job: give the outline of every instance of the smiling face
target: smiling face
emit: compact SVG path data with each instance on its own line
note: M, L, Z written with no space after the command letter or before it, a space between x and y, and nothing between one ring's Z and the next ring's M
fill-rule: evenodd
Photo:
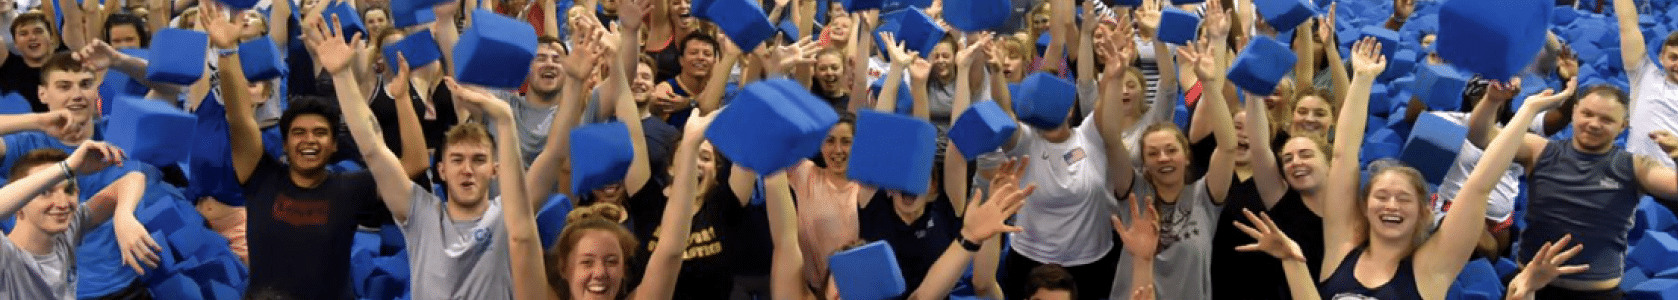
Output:
M325 116L317 114L300 114L291 120L285 135L286 155L293 172L310 174L324 171L325 166L336 149L333 128Z
M385 29L391 28L392 25L386 12L382 9L369 9L363 18L369 32L379 32Z
M1293 109L1289 130L1291 134L1299 136L1307 135L1326 138L1330 129L1332 128L1333 118L1332 108L1328 102L1321 97L1313 95L1301 96Z
M28 202L17 212L18 221L25 222L34 226L49 234L57 234L67 231L71 218L78 206L77 199L77 192L71 181L63 181L58 184L43 191ZM29 168L29 173L44 172L56 172L59 167L55 164L47 163Z
M842 91L844 86L842 81L845 70L845 66L839 52L835 51L823 51L817 58L815 70L816 81L820 86L822 90L833 92Z
M1287 141L1278 155L1284 177L1291 187L1298 191L1317 191L1326 179L1329 164L1328 153L1325 153L1315 140L1303 137L1294 137Z
M59 70L45 72L38 93L38 97L51 111L68 110L86 116L91 116L93 111L89 110L92 104L100 98L97 92L97 84L92 73L79 70Z
M843 43L848 42L852 32L853 20L848 16L839 16L831 20L827 26L827 30L830 32L827 37L831 40L838 43Z
M579 300L607 300L614 299L622 287L625 271L626 253L623 253L620 243L627 242L619 240L618 236L607 231L595 229L582 232L574 251L563 260L566 265L564 278L570 293L568 299Z
M1148 133L1144 135L1142 143L1145 175L1155 186L1170 186L1183 184L1189 159L1182 134L1173 127L1169 129L1155 130L1151 127Z
M482 204L488 195L489 186L497 171L497 164L494 160L493 146L486 140L463 139L450 144L446 148L443 159L438 166L442 179L446 184L450 205L465 207L475 207Z
M821 152L824 164L828 169L843 172L848 169L848 160L851 150L854 134L854 125L849 123L838 123L831 128L828 136L824 140Z
M1236 130L1238 143L1236 151L1232 153L1235 159L1236 166L1247 166L1250 162L1251 158L1249 137L1245 130L1246 124L1246 116L1247 112L1245 110L1236 112L1233 118L1233 124Z
M562 83L560 71L560 66L564 60L563 50L558 43L544 43L539 46L531 67L532 71L528 80L532 91L543 94L553 94L558 92Z
M1369 185L1363 213L1369 225L1371 239L1380 239L1410 242L1418 233L1418 226L1423 226L1424 222L1432 222L1431 218L1424 218L1425 191L1416 190L1417 184L1416 179L1398 170L1403 168L1394 167L1380 172L1371 178Z
M1663 46L1660 51L1659 62L1664 70L1666 71L1665 74L1668 81L1678 83L1678 46Z
M1627 128L1626 115L1627 110L1625 106L1614 99L1613 93L1605 92L1590 92L1577 103L1574 108L1572 125L1575 133L1573 139L1574 146L1581 150L1589 152L1598 152L1605 151L1613 145L1613 141Z
M654 73L652 65L647 63L648 59L637 64L636 73L631 85L631 91L638 106L644 106L650 98L651 92L654 87Z
M955 74L954 59L954 39L946 39L938 43L934 48L928 59L932 66L932 77L939 81L946 82L952 82Z
M715 62L716 50L716 45L705 40L697 39L693 39L687 41L682 55L680 59L683 71L686 75L698 78L708 78L711 66Z
M41 21L28 21L22 25L18 25L13 32L13 37L15 45L20 51L24 58L32 60L45 59L57 45L57 38L52 32L48 30L45 22Z

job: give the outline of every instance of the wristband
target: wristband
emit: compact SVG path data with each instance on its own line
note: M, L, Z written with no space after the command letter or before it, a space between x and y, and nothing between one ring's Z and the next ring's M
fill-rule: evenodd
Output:
M981 249L982 245L978 243L973 242L962 236L959 241L961 247L965 250L969 252L977 252Z
M226 57L238 53L238 47L233 48L219 49L213 49L219 57Z
M67 162L61 161L60 160L59 165L66 178L75 178L75 175L73 171L69 166Z

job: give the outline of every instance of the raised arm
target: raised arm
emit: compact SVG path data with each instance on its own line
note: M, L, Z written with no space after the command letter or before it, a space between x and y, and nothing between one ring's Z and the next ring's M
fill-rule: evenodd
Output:
M1292 298L1298 300L1306 300L1321 299L1317 286L1310 274L1307 263L1300 246L1283 232L1269 216L1262 212L1256 215L1250 211L1242 210L1251 225L1235 222L1236 227L1251 237L1255 239L1255 243L1239 246L1235 250L1246 252L1263 252L1281 260Z
M856 29L851 34L851 40L853 45L850 49L852 67L848 69L851 73L851 90L849 93L850 99L847 109L854 114L867 106L869 99L868 85L870 84L868 77L870 57L870 53L874 47L873 31L876 21L866 17L871 14L858 13L852 15ZM886 47L890 48L891 44Z
M1335 140L1340 142L1334 144L1328 179L1324 186L1323 216L1325 257L1321 266L1324 274L1331 274L1333 270L1350 251L1362 243L1364 232L1359 232L1368 225L1361 224L1356 217L1360 213L1356 205L1360 175L1359 157L1366 124L1370 89L1376 76L1386 68L1386 59L1380 52L1381 45L1372 38L1364 38L1356 44L1352 60L1356 73L1335 127Z
M1109 187L1125 191L1129 191L1135 180L1135 164L1123 141L1125 105L1120 103L1121 93L1115 88L1109 88L1102 91L1099 102L1097 102L1092 120L1104 142L1104 150L1108 160L1107 173ZM1135 56L1135 49L1128 30L1121 30L1121 32L1113 34L1114 38L1100 47L1112 61L1108 63L1105 72L1110 75L1102 79L1107 87L1117 87L1124 70L1129 67Z
M1248 138L1249 164L1252 169L1253 179L1256 184L1261 200L1266 207L1272 207L1281 200L1290 188L1283 176L1273 151L1269 118L1262 101L1246 101L1245 106L1246 116L1244 130Z
M1647 56L1646 43L1639 24L1639 15L1635 7L1636 3L1631 0L1610 0L1613 5L1614 14L1617 17L1622 61L1627 74L1638 74Z
M718 41L722 54L717 63L713 64L704 90L698 92L696 103L701 112L709 113L721 108L721 101L727 90L726 85L735 64L740 61L743 51L728 38L724 37Z
M1216 91L1224 91L1222 72L1214 72L1221 70L1223 63L1219 62L1209 67L1208 73L1197 70L1193 71L1195 77L1201 85L1202 91L1201 96L1194 109L1187 135L1190 142L1198 142L1213 134L1218 126L1212 122L1216 119L1212 116L1214 112L1210 104L1219 104L1224 107L1224 111L1228 111L1229 104L1224 93ZM1205 59L1221 57L1224 49L1219 46L1223 46L1226 37L1220 32L1227 32L1229 13L1221 13L1209 3L1204 24L1208 37L1203 41L1196 41L1197 45L1209 43L1211 47L1220 47L1211 50L1210 55L1200 55L1201 57L1212 56ZM1190 61L1185 61L1185 66L1198 66ZM1180 57L1183 53L1192 53L1197 50L1183 52L1179 47ZM1212 83L1220 83L1215 88Z
M976 245L1005 232L1019 232L1021 228L1005 224L1005 220L1011 218L1024 204L1024 200L1037 188L1033 183L1022 189L1018 185L1019 168L1011 168L1012 165L1024 165L1023 159L1017 159L1005 164L1002 168L1014 170L1011 174L1008 180L999 180L992 185L990 201L972 201L968 203L959 241L952 242L930 268L924 280L907 298L913 300L946 299L979 249L975 248L967 248L964 244ZM983 200L978 192L974 190L977 200Z
M343 118L363 157L368 169L375 180L378 193L396 221L405 224L408 216L413 184L396 155L389 149L375 125L376 121L366 99L357 86L348 84L334 85L339 105L343 113ZM358 42L356 46L348 45L341 36L335 20L329 32L324 25L316 24L307 29L304 41L316 54L315 59L324 66L336 82L359 82L353 70L348 66L353 56L363 44ZM399 54L398 78L392 86L406 90L409 68ZM457 89L456 94L466 93ZM407 97L394 97L399 100Z
M1335 27L1338 3L1331 4L1326 17L1318 22L1319 27L1316 33L1316 37L1325 57L1325 62L1330 72L1331 85L1334 95L1345 95L1350 85L1350 78L1340 53L1338 40L1335 36L1336 32Z
M544 205L548 195L558 192L575 199L580 195L573 195L570 190L570 182L571 174L569 158L570 143L569 134L583 114L586 103L581 101L583 92L582 82L589 72L588 64L598 56L597 47L586 41L579 41L561 66L565 76L561 92L561 98L558 103L559 107L551 121L545 145L532 162L526 177L526 195L536 208Z
M1491 146L1494 136L1501 136L1502 131L1508 130L1525 133L1527 126L1513 127L1513 123L1501 128L1496 123L1498 111L1519 91L1520 79L1516 78L1507 83L1493 82L1471 112L1469 120L1468 140L1475 146L1483 149ZM1521 145L1514 155L1514 161L1529 168L1536 163L1536 159L1549 141L1538 134L1523 134ZM1577 81L1571 79L1568 84L1568 90L1572 90ZM1554 114L1568 113L1558 111Z
M691 229L694 206L690 200L695 198L697 179L695 175L699 147L704 138L704 131L717 114L712 114L707 116L699 115L696 111L686 125L682 140L679 144L674 161L674 191L666 202L665 210L657 234L663 237L686 237ZM649 258L641 283L633 292L633 299L642 300L670 299L673 295L682 262L683 250L688 246L688 238L666 238L656 246Z
M798 223L786 172L778 172L765 179L766 202L773 245L773 259L771 275L771 299L805 299L811 296L810 290L806 287L802 276L804 263L797 237L797 229Z
M1222 204L1226 198L1233 180L1234 164L1234 155L1238 148L1238 138L1234 128L1229 107L1223 98L1223 93L1202 93L1204 100L1199 106L1207 111L1208 125L1213 129L1218 148L1212 153L1204 179L1213 203ZM1196 53L1184 48L1180 48L1180 55L1186 58L1194 68L1202 83L1203 89L1218 91L1223 89L1224 77L1216 59L1220 47L1211 44L1224 44L1215 40L1208 40L1200 43L1200 51Z
M883 42L891 44L888 48L888 53L891 59L890 65L876 101L873 108L878 111L893 112L896 107L898 90L901 86L904 70L918 58L918 51L907 50L903 42L897 40L892 32L883 32L879 34ZM860 78L865 81L866 77Z
M1510 165L1518 150L1524 148L1522 143L1527 134L1524 130L1505 130L1499 134L1476 164L1440 225L1438 232L1422 244L1413 257L1413 264L1416 271L1420 290L1442 297L1472 254L1480 236L1484 234L1486 223L1484 219L1488 197ZM1538 113L1555 107L1573 95L1573 84L1569 84L1569 88L1559 93L1551 91L1528 97L1509 125L1513 128L1527 128Z
M967 161L960 151L947 151L944 159L943 180L942 185L958 216L965 214L965 206L969 195L961 192L967 190L968 185L967 174L968 168ZM976 61L983 60L984 49L988 49L993 36L987 32L973 37L978 41L968 45L956 53L955 61L959 70L969 70ZM955 96L952 102L951 113L957 117L969 109L974 94L971 83L975 72L957 72ZM949 142L949 149L955 149L955 143Z
M632 196L636 193L652 178L653 170L651 170L646 141L639 111L635 107L634 96L629 83L629 78L635 74L637 66L636 59L639 52L640 39L638 33L642 25L641 16L645 15L651 7L650 0L624 0L618 6L622 24L621 29L616 35L618 39L617 52L613 58L614 65L610 76L611 86L616 92L614 110L616 118L626 125L635 154L623 185Z
M169 95L180 93L183 86L171 84L156 83L145 79L146 70L150 63L145 59L128 55L118 51L102 40L93 40L82 48L72 53L72 57L81 62L84 68L98 70L114 69L127 75L136 81L159 93Z
M218 72L220 80L220 89L226 111L232 155L233 166L240 184L246 182L265 154L259 126L254 118L254 110L239 56L236 52L230 55L221 56ZM201 8L199 23L204 25L215 47L226 49L237 47L237 28L224 18L213 18L209 16L220 16L220 7L216 5L206 5ZM311 35L318 40L327 29L322 17L316 17L308 27L312 27ZM318 64L325 60L326 55L340 57L347 62L349 53L328 53L319 51L319 45L311 43ZM332 21L334 29L339 25L335 16ZM347 80L338 82L356 82L353 77ZM342 50L347 51L352 50L344 44ZM339 64L339 69L344 69L343 64ZM337 34L337 30L331 32Z
M1666 159L1670 162L1678 162L1678 137L1668 130L1660 130L1651 133L1649 137L1654 140L1666 154L1665 158L1646 156L1637 157L1636 171L1639 181L1644 192L1667 203L1678 202L1678 180L1678 176L1673 168L1664 166L1659 160Z
M78 4L75 0L45 0L48 1L58 2L57 9L62 10L64 20L60 27L60 42L71 49L79 49L87 43L86 12ZM54 17L51 11L46 12L49 19ZM60 1L70 1L66 3Z

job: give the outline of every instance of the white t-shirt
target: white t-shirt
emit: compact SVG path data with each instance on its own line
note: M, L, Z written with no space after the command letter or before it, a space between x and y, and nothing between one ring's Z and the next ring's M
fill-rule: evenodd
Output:
M1667 80L1665 72L1660 65L1644 58L1640 68L1635 74L1630 74L1630 83L1632 87L1632 99L1628 121L1630 133L1626 143L1627 150L1634 154L1662 157L1667 156L1654 141L1648 138L1649 133L1660 130L1665 130L1678 133L1678 84ZM1671 160L1655 159L1668 167L1675 167Z
M1465 140L1453 164L1439 186L1437 191L1438 201L1433 201L1435 229L1444 217L1447 203L1453 201L1485 151ZM1511 164L1509 169L1505 172L1489 195L1486 216L1488 220L1503 223L1508 221L1514 210L1514 202L1520 193L1519 180L1526 172L1520 164ZM1457 112L1429 112L1445 119L1461 124L1466 124L1469 114Z
M1107 218L1118 207L1107 181L1107 160L1105 156L1103 140L1095 126L1082 126L1074 128L1071 138L1061 143L1050 143L1027 125L1021 123L1016 146L1006 150L1009 156L1027 156L1032 160L1021 181L1037 184L1037 188L1015 217L1014 223L1025 230L1011 235L1011 247L1018 253L1037 262L1074 266L1087 264L1099 260L1113 247L1111 222Z
M65 232L51 237L52 248L50 253L45 255L35 255L24 250L5 237L0 237L0 299L47 299L70 300L76 299L77 276L75 256L76 248L81 242L85 228L89 225L88 209L84 207L76 210Z
M412 277L411 292L415 299L510 299L512 293L510 259L507 234L499 198L488 200L487 207L480 218L474 221L455 221L448 215L442 199L414 184L410 184L409 215L406 221L397 224L405 237Z

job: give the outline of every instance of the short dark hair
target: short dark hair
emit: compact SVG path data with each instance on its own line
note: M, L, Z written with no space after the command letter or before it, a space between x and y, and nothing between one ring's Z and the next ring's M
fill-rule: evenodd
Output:
M1026 293L1030 294L1042 289L1053 290L1060 290L1069 291L1072 299L1077 299L1079 295L1076 283L1072 275L1064 268L1055 264L1045 264L1032 269L1028 279Z
M19 28L31 23L41 23L48 33L56 40L58 35L56 30L45 14L38 11L31 11L20 14L14 18L9 31L15 36L17 33Z
M1678 47L1678 30L1673 32L1668 34L1668 35L1663 42L1662 49L1657 49L1657 51L1664 51L1665 48L1670 47Z
M40 85L44 86L47 85L46 79L50 73L57 72L65 72L67 73L80 72L92 73L84 68L82 64L73 58L69 52L59 52L51 54L41 68L40 72L41 80Z
M721 50L718 40L710 35L698 32L691 33L683 37L679 45L681 55L685 55L688 47L688 44L693 41L699 41L708 44L713 47L713 54Z
M104 28L105 30L105 41L111 41L110 34L111 29L120 25L128 25L134 28L139 38L141 47L149 47L150 37L145 21L141 17L128 13L117 13L112 15L108 18Z
M1578 99L1582 99L1586 96L1594 94L1613 98L1611 99L1620 104L1623 111L1629 114L1629 96L1625 91L1614 85L1605 83L1592 85L1586 88L1582 93L1578 94Z
M42 165L49 165L63 161L67 159L69 155L62 150L54 148L43 148L30 151L25 154L15 162L9 172L9 178L14 181L25 177L30 174L29 170ZM66 189L66 192L74 192L76 188L74 184L70 184Z
M338 109L330 104L329 100L322 97L314 96L297 96L290 99L289 107L282 115L280 120L281 132L289 132L293 123L297 117L305 115L316 115L325 119L332 137L336 138L339 129L340 113Z

